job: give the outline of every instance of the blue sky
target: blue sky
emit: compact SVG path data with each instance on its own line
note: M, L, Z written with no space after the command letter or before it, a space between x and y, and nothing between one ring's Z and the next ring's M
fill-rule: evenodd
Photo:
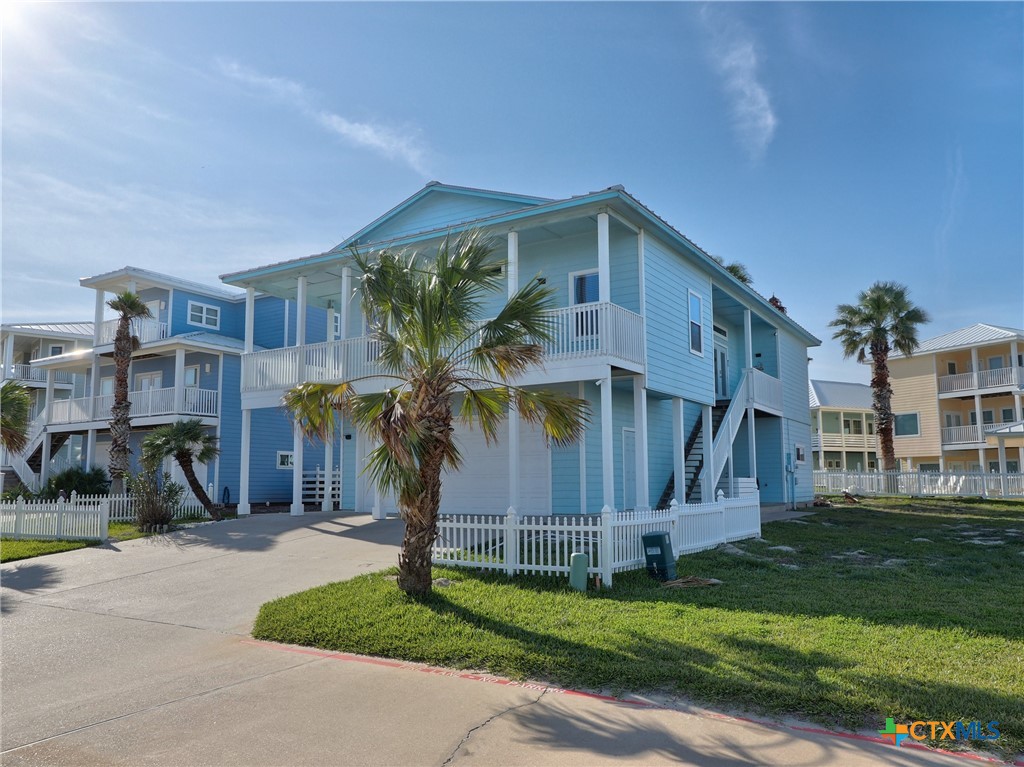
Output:
M902 281L933 318L923 338L977 322L1024 327L1024 5L1019 3L451 4L308 3L6 4L3 27L3 321L91 319L92 297L76 279L130 264L213 283L219 274L326 250L420 188L428 180L561 198L620 184L709 252L747 264L759 292L778 295L795 319L824 341L812 355L811 377L867 382L866 369L843 360L826 327L837 305L878 279Z

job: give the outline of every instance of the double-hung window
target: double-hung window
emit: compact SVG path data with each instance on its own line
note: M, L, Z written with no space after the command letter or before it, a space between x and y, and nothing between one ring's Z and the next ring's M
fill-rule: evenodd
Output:
M220 319L220 307L200 303L192 301L188 301L188 324L203 327L215 329L219 329Z
M700 296L691 291L689 293L689 319L690 351L696 354L703 355L703 327L702 300Z

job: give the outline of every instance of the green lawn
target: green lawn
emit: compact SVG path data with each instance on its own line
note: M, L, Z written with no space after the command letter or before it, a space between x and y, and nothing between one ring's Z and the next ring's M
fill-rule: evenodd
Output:
M14 561L84 548L90 546L100 545L100 541L76 540L48 540L0 538L0 563ZM133 522L109 522L108 527L109 542L120 542L148 536L153 534L140 532ZM175 521L175 526L196 522L210 521L205 518L184 518Z
M386 573L371 574L275 600L262 606L253 634L258 638L546 681L562 686L613 691L669 691L700 701L764 713L789 714L852 729L877 729L886 719L1000 721L1003 737L993 745L1004 753L1024 750L1024 504L888 500L823 510L803 523L789 521L764 526L765 541L739 542L736 554L721 549L679 559L679 572L721 579L723 586L700 589L664 589L640 572L616 575L614 590L581 594L568 589L565 580L484 575L467 569L437 569L434 575L454 581L422 603L405 597ZM796 551L771 550L782 544Z

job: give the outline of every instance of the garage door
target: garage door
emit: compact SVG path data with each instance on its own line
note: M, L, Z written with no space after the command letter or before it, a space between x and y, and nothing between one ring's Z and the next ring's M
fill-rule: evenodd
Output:
M488 446L481 431L456 426L456 437L464 463L459 472L443 475L441 513L477 513L500 514L507 512L509 501L509 463L507 427L501 430L499 444ZM521 514L550 514L550 460L542 429L520 421L520 470L519 485Z

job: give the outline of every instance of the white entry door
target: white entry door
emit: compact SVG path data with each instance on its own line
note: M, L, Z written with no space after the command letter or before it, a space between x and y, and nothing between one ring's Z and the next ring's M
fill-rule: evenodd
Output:
M716 343L714 349L714 366L716 399L721 400L729 399L729 381L728 350L726 346Z

